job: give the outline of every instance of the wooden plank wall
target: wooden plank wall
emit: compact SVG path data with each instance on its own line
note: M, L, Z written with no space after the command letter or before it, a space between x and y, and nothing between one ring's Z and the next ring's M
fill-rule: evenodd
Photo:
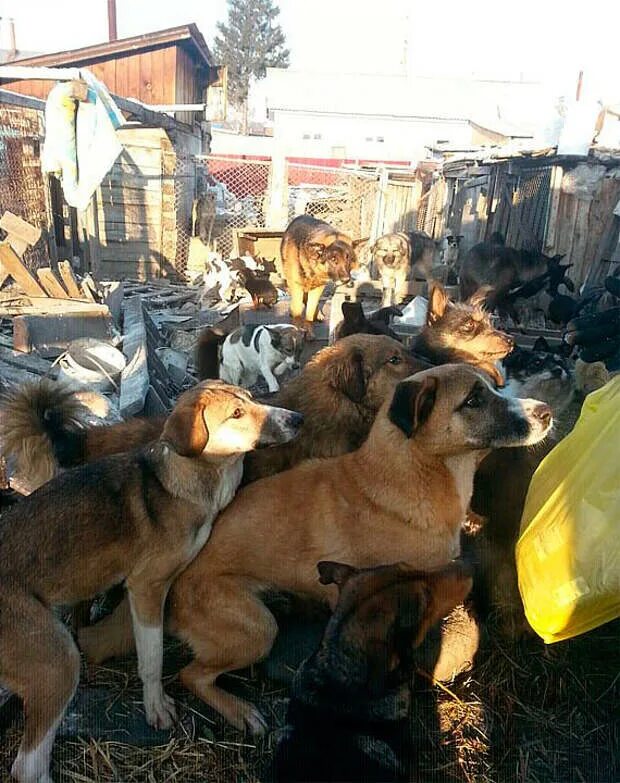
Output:
M175 100L172 102L181 103L196 103L201 101L200 78L200 72L195 62L184 48L178 47L176 51L176 71ZM191 125L195 121L196 115L194 112L179 112L174 116L177 120ZM207 82L205 78L204 82L205 86Z
M133 54L123 55L92 61L75 62L76 67L86 67L99 79L103 82L111 93L130 99L134 98L149 104L172 104L178 102L177 93L177 81L179 70L178 57L182 62L184 89L187 95L197 90L191 80L199 76L191 56L182 48L173 44ZM2 84L4 89L39 98L46 99L55 82L32 79ZM188 119L180 119L191 123L194 118L190 114Z
M95 273L104 279L115 279L125 276L146 279L174 273L175 252L174 243L169 240L175 228L174 165L170 166L170 156L174 156L172 145L165 131L161 129L131 128L118 131L124 147L121 155L101 184L91 208L94 230L90 245L90 259L96 259Z

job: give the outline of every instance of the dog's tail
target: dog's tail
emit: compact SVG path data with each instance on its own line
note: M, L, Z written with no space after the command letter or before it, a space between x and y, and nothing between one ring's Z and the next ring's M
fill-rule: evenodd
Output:
M221 330L213 327L208 327L200 334L196 348L196 366L199 380L214 379L219 379L219 347L225 341L227 334Z
M78 441L83 433L83 421L88 411L75 392L59 383L46 378L39 381L27 383L19 387L5 387L0 396L0 442L3 454L12 465L12 471L26 490L32 491L55 476L68 453L79 447Z

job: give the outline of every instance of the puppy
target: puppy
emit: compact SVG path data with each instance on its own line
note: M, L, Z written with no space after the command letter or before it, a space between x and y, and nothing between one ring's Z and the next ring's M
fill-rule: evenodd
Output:
M199 302L201 307L215 299L222 302L232 303L238 298L237 293L238 284L235 275L230 267L222 258L220 254L212 252L205 263L205 271L203 277L203 288L201 293Z
M411 719L412 705L412 683L420 657L420 647L430 629L464 600L471 587L471 579L458 561L436 572L413 571L399 564L360 570L340 563L322 561L318 565L321 585L337 585L338 600L318 650L300 667L294 679L285 733L276 750L273 779L279 783L350 781L356 783L409 781L415 768Z
M402 316L402 311L396 307L384 307L374 312L367 318L364 312L361 303L344 301L342 305L343 320L337 327L335 331L335 340L354 334L383 334L399 341L398 335L389 327L391 317L395 315Z
M253 301L254 309L258 309L261 305L269 309L273 307L278 301L278 293L276 287L267 279L259 277L251 270L246 268L237 271L236 275L239 282L249 293Z
M403 232L387 234L379 237L371 249L372 259L375 269L382 284L383 293L382 306L387 307L402 302L408 292L407 280L410 273L411 246L409 236Z
M242 489L233 503L220 517L208 546L175 583L171 597L171 630L191 645L196 658L181 674L182 683L237 727L261 733L266 723L254 706L215 685L219 674L244 668L268 655L277 634L277 622L263 601L272 592L306 596L322 602L327 598L314 577L315 562L332 557L360 568L404 560L411 568L443 568L460 553L460 531L469 505L476 465L491 448L535 444L545 437L553 423L549 407L535 400L516 400L498 394L480 372L466 365L448 365L421 372L399 383L379 411L366 441L355 452L324 460L310 460ZM133 645L125 606L97 625L84 629L80 638L87 656L95 660L127 652Z
M145 450L109 458L65 473L46 484L3 515L0 525L0 681L23 699L26 706L24 738L11 772L22 783L49 781L50 756L56 730L77 685L81 657L69 633L54 615L51 609L90 598L122 581L127 587L148 723L159 728L169 728L175 716L173 701L163 692L161 677L163 650L162 610L170 584L206 542L216 515L232 500L241 478L243 454L251 449L283 442L295 436L302 418L299 414L258 404L243 390L217 382L201 384L181 396L159 439Z
M257 383L259 376L263 377L268 386L269 392L277 392L280 388L276 376L282 375L288 370L297 370L300 366L300 359L304 344L304 332L294 326L285 324L267 325L248 325L238 328L226 337L221 349L219 372L219 377L226 382L250 388Z
M498 387L504 387L504 378L496 363L509 354L515 344L509 335L494 328L491 323L490 316L482 307L485 291L479 292L466 302L452 303L441 286L435 284L431 290L427 312L426 325L412 343L412 353L433 365L461 361L477 367L487 373Z
M358 448L366 439L378 410L397 384L420 367L400 343L386 336L356 334L342 339L316 353L305 366L300 374L289 381L270 402L297 410L304 414L304 421L298 440L248 457L245 462L244 477L245 483L288 469L305 459L340 455Z
M284 275L286 279L291 297L290 313L293 318L300 321L304 312L304 298L306 299L305 316L308 332L312 334L312 324L317 318L318 305L324 288L328 282L345 283L350 280L351 272L357 265L356 248L368 240L351 241L350 237L325 222L308 215L302 215L295 218L286 229L281 244L281 253Z

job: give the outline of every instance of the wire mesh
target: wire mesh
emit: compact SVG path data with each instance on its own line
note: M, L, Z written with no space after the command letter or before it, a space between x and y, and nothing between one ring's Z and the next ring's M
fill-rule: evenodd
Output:
M43 114L35 109L4 105L0 106L0 214L8 210L35 226L42 229L42 236L36 246L27 250L22 259L26 266L32 270L50 264L48 246L46 240L51 219L46 181L41 172L40 150L43 139Z

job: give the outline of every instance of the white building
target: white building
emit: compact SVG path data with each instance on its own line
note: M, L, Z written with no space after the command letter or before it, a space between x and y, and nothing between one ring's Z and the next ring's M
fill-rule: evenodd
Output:
M504 134L506 126L512 129L508 138L531 137L538 112L542 111L547 98L538 83L446 78L413 77L405 75L351 74L325 74L282 69L268 69L267 77L260 87L263 94L266 116L273 124L274 145L287 157L317 160L334 158L355 161L373 161L413 164L427 157L427 146L446 145L452 147L467 146L480 141L480 128L489 129L489 143L497 142L497 136Z

